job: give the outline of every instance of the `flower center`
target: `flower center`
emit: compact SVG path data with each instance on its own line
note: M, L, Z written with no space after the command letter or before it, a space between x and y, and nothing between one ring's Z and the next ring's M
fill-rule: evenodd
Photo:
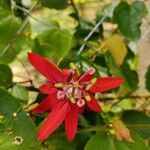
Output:
M77 69L74 65L75 64L72 64L72 68L75 70L70 81L71 82L63 83L57 83L56 82L55 87L59 89L59 91L57 93L57 98L59 99L63 99L67 98L70 102L75 104L76 103L78 107L80 107L84 106L86 101L90 101L91 99L90 94L89 96L88 92L93 85L95 84L97 79L96 78L92 78L91 80L91 76L94 74L95 70L96 69L91 68L81 76L78 76Z
M76 103L78 107L81 107L85 105L85 101L88 100L86 101L90 100L90 96L87 94L83 88L83 86L78 83L80 82L69 82L71 83L64 84L60 83L56 83L55 86L56 87L62 89L57 92L57 97L58 99L62 99L66 98L70 100L71 103Z

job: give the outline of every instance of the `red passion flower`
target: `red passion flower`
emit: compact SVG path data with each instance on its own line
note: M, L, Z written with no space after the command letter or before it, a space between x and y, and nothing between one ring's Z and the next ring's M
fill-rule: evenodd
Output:
M95 72L95 68L89 68L83 75L79 75L77 68L73 65L72 70L66 69L61 70L53 63L38 55L34 53L28 53L28 59L33 66L44 76L49 80L49 81L40 87L40 91L48 95L42 101L36 109L34 109L34 113L43 113L47 111L51 111L50 112L46 120L43 124L39 131L38 136L38 140L41 141L45 140L61 125L64 120L65 122L65 129L68 140L72 140L75 136L77 130L78 118L79 114L83 112L86 107L96 112L102 111L100 105L95 98L95 93L107 91L117 87L123 83L124 81L122 78L116 77L94 78L93 76Z

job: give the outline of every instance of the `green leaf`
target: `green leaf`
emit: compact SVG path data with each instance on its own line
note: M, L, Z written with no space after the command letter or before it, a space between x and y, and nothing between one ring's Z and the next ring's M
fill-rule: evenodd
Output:
M4 90L0 88L0 114L10 119L12 118L14 112L17 112L20 107L20 105L17 99L10 94Z
M120 113L124 110L129 110L133 108L134 103L133 99L125 98L123 99L116 105L111 108L111 112L116 113Z
M90 138L85 147L85 150L148 150L148 149L145 144L143 140L134 132L131 132L132 137L134 141L134 143L125 141L123 141L125 140L119 141L108 135L104 133L98 133L91 138Z
M0 34L1 32L0 40L0 44L5 44L10 41L12 37L17 31L19 27L20 23L20 21L13 16L9 15L11 16L4 17L6 18L0 18L2 19L0 23Z
M26 47L30 46L29 45L29 40L27 40L27 37L22 33L13 43L10 47L11 48L6 48L6 46L10 44L12 39L15 35L19 28L21 24L20 20L15 17L15 16L7 14L7 17L5 13L1 15L0 14L1 19L0 26L0 34L1 32L0 41L0 62L3 63L9 63L13 61L18 53Z
M28 94L28 90L24 87L19 85L15 85L12 90L12 95L13 95L19 99L21 99L23 101L28 101L29 97Z
M67 8L66 7L70 4L65 0L43 0L45 1L41 1L42 5L50 8L61 9Z
M138 127L136 128L135 126L135 130L143 137L146 138L150 137L150 117L145 115L143 112L135 111L131 110L129 111L125 111L122 115L122 119L126 124L130 125L129 128L131 125L131 129L133 124L134 127L134 125Z
M97 133L97 134L90 138L85 147L85 150L111 150L109 149L113 150L113 146L112 143L113 145L111 137L106 135L105 133Z
M36 11L32 12L32 16L35 18L38 18L38 20L36 20L32 18L29 19L29 21L32 33L31 31L32 38L33 37L37 37L42 34L43 34L48 31L52 29L65 30L69 31L72 35L74 33L76 29L75 29L78 24L76 20L72 17L71 18L72 11L71 9L63 10L57 10L53 9L41 8L42 9L38 9L38 11ZM59 19L62 18L64 19ZM67 21L67 25L66 23Z
M61 150L66 150L67 147L67 150L75 150L74 146L67 140L66 136L57 136L53 135L49 138L48 143L48 149Z
M4 121L8 122L7 126L3 127L1 131L1 133L3 129L3 133L0 134L4 135L4 137L2 136L0 137L0 141L2 141L3 141L1 144L0 145L0 149L1 149L7 145L10 149L13 149L14 147L18 150L25 150L34 148L39 149L39 146L36 140L36 127L32 120L30 118L21 108L18 99L14 97L6 91L2 89L0 89L0 115L4 116ZM14 143L16 137L18 137L22 139L22 142L18 145ZM4 141L2 140L6 137L7 140ZM16 113L15 117L14 114L14 113ZM1 124L0 128L2 126Z
M80 133L76 134L75 138L72 142L68 141L68 140L65 134L62 133L61 130L59 131L57 131L51 135L47 141L47 145L48 149L57 150L82 150L84 147L86 143L89 138L89 137L88 133Z
M16 150L20 150L17 148L19 147L11 143L14 142L14 138L10 136L4 135L3 134L0 138L0 149L3 150L10 150L8 149Z
M12 82L12 77L13 77L11 69L9 68L10 67L4 64L0 64L0 87L4 87L7 88L11 86Z
M14 136L20 136L23 140L22 144L20 144L20 149L24 148L24 150L29 149L35 148L39 149L39 146L37 142L36 135L37 135L36 131L36 127L34 123L33 122L30 117L28 117L26 113L23 111L21 111L17 116L17 117L13 119L12 130L14 134Z
M11 0L1 0L0 3L0 7L7 9L9 8L10 10L11 6Z
M145 78L146 78L146 88L149 92L150 90L150 65L147 70Z
M118 94L125 95L131 92L132 91L136 90L138 87L138 76L136 72L136 71L131 70L131 69L128 63L128 60L131 60L127 57L124 61L124 62L119 69L115 62L113 57L112 56L109 52L106 52L105 55L105 59L108 66L110 70L111 74L115 75L116 76L120 76L124 78L125 79L125 83L123 85L119 90Z
M113 15L113 21L118 24L120 31L125 35L127 39L133 40L137 40L139 39L141 35L140 28L142 22L142 18L147 14L146 6L145 6L144 2L139 1L135 1L130 5L126 2L120 2L120 3L115 9Z
M148 150L148 148L144 142L144 140L135 132L131 131L131 135L134 141L134 143L132 142L122 141L114 140L114 142L116 149L113 150Z
M47 57L54 56L57 58L63 57L68 53L72 46L72 35L65 30L51 30L47 31L44 35L43 33L40 37L39 35L39 39L36 39L35 42L34 51L35 51L40 54Z

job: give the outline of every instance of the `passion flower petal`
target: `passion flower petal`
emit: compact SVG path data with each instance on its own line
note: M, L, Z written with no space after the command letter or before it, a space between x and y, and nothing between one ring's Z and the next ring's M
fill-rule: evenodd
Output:
M95 68L91 68L85 72L79 79L79 81L78 79L79 83L87 82L91 80L93 76L93 75L95 72Z
M50 110L51 109L57 104L59 100L58 99L56 93L52 93L54 94L51 94L45 97L39 105L39 106L34 109L33 112L34 113L43 113Z
M41 127L39 132L38 135L38 140L41 141L46 140L50 134L51 134L59 127L66 117L67 113L68 113L69 107L68 103L59 102L52 110L48 116L48 117Z
M104 77L106 78L97 78L97 80L95 84L90 88L90 92L94 93L101 92L102 92L113 89L120 86L120 85L124 83L124 79L123 78L115 77L110 77L112 78L108 77Z
M75 136L77 130L78 118L79 111L77 106L74 104L75 105L71 105L70 108L70 109L66 117L65 122L65 129L67 136L68 140L71 141L72 141Z
M39 87L41 88L39 88L42 93L47 94L57 93L58 90L55 88L54 87L52 84L48 83L46 84L45 84L41 86Z
M62 70L61 70L54 64L52 62L45 59L39 55L34 53L28 53L28 59L33 66L43 75L52 82L54 83L57 82L61 82L66 80L66 76L63 74Z
M96 112L102 111L101 110L101 108L94 96L91 95L91 100L86 102L86 103L90 109Z

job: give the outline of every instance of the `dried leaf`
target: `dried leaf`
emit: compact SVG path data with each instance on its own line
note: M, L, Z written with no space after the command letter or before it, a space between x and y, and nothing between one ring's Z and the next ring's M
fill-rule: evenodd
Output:
M119 35L116 34L112 36L105 41L105 46L110 52L114 58L115 61L118 66L120 66L122 64L125 57L127 53L127 49L124 42L122 37Z

